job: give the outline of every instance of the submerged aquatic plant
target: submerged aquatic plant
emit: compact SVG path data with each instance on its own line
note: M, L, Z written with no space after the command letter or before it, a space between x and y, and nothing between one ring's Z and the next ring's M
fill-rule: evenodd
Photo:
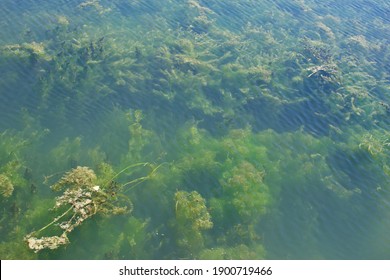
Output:
M204 241L202 231L213 228L213 222L211 221L211 217L206 206L205 199L196 191L189 192L183 191L177 191L175 194L175 215L176 213L175 225L177 236L177 245L187 253L195 253L202 249Z
M265 171L257 168L247 161L243 161L233 168L227 171L223 174L223 178L220 182L227 196L231 197L231 204L240 216L243 221L249 221L255 220L266 213L271 201L269 187L264 183Z
M12 242L34 229L25 239L33 251L59 248L69 243L71 232L97 214L115 214L132 211L132 204L124 194L147 180L151 184L130 198L140 202L140 217L128 219L128 226L115 227L117 235L103 221L99 235L115 241L114 258L156 256L167 258L172 256L204 258L259 258L264 255L261 236L276 222L298 236L294 246L301 247L299 241L322 232L322 208L309 198L327 195L328 199L345 205L359 198L357 194L362 187L380 179L370 167L377 162L390 177L388 158L388 136L367 130L373 125L387 129L390 109L388 78L389 47L382 35L387 23L379 17L372 21L369 29L349 30L350 18L333 13L322 14L325 9L309 1L293 1L287 5L272 1L222 1L85 0L61 6L61 13L33 8L19 25L29 29L24 35L11 28L18 38L3 36L0 48L1 97L6 101L0 109L1 115L18 119L20 108L31 111L31 130L38 126L50 129L50 136L35 151L19 152L32 138L23 136L20 140L6 132L0 134L0 195L3 209L1 231L7 233L4 243L11 248ZM351 154L370 159L364 164L367 181L355 179L337 164L340 159L331 152L347 149L338 147L347 135L357 135L356 129L344 134L345 128L361 120L365 125ZM42 200L41 189L32 197L28 185L36 193L39 174L72 169L51 186L58 194L53 202L47 226L31 228L47 211L47 200ZM168 172L158 172L160 166L141 163L125 167L128 162L148 161L157 158L171 161ZM43 30L38 26L27 28L38 17L53 14ZM7 124L7 118L1 118L2 127L27 127L16 122ZM5 11L15 11L13 0L3 0ZM68 257L79 256L77 250L68 247ZM284 256L291 255L290 246L283 246ZM22 231L17 237L11 230L19 226ZM289 226L291 221L301 221L299 226ZM9 208L20 215L5 214ZM187 191L174 191L184 184ZM159 234L148 232L151 228L159 229ZM55 180L59 173L45 178ZM31 1L22 7L34 7ZM109 249L111 242L101 242ZM119 165L114 168L103 161ZM163 229L174 233L164 235Z
M359 143L359 148L364 149L366 149L370 154L374 156L382 153L386 148L390 146L390 144L389 139L381 137L376 137L371 134L365 134L362 138L360 145Z
M4 174L0 174L0 192L2 196L6 198L11 196L13 192L14 188L14 187L10 179Z
M13 193L15 187L24 187L26 184L26 180L28 180L28 176L23 176L24 161L22 159L22 153L26 146L29 144L27 140L23 139L22 135L18 134L11 133L8 131L4 131L6 132L0 133L0 196L3 196L5 198L9 198ZM31 139L35 136L31 135Z
M190 193L183 191L178 191L175 195L175 207L176 219L179 224L185 225L190 227L194 230L201 230L208 229L212 228L213 224L209 213L205 204L205 200L198 192L194 191Z
M96 184L103 181L97 177L94 171L87 167L83 167L79 166L69 171L57 182L50 187L55 191L59 191L64 190L63 193L55 198L55 204L52 210L61 210L60 214L49 223L40 229L32 232L25 236L25 240L30 248L36 253L44 249L56 249L69 243L68 234L72 232L75 228L79 226L86 220L97 214L121 214L133 212L133 205L129 198L119 191L125 186L133 187L150 178L156 171L160 165L152 170L149 175L135 179L122 185L113 180L129 169L138 166L146 166L148 163L140 163L126 167L108 180L101 186ZM57 235L39 237L43 231L44 231L52 226L56 226L61 230L61 234ZM111 169L105 165L99 168L102 176L111 174Z
M337 75L338 71L336 65L330 64L325 64L323 65L315 66L307 68L307 70L311 73L307 76L308 78L312 77L316 77L326 82L334 83L338 83L337 79Z
M11 45L7 45L0 48L0 52L3 52L8 55L17 57L22 58L26 58L30 59L31 62L35 62L39 60L45 61L49 61L51 60L51 56L46 53L45 48L43 43L32 42L30 43L17 44Z

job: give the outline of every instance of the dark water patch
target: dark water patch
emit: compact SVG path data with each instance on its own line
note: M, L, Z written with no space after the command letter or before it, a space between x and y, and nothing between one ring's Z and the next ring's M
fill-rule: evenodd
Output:
M277 121L278 113L279 108L274 104L268 103L266 99L261 98L257 98L250 101L243 106L244 111L250 113L254 118L253 123L254 124L250 123L255 131L259 131L271 128L278 130L278 125Z
M294 1L284 2L284 1L280 3L278 3L276 4L279 9L285 12L289 13L293 16L298 18L302 18L304 16L305 10L299 3L294 3Z
M114 1L114 4L123 16L133 16L145 14L155 13L161 10L162 6L161 3L152 0L142 1L116 0L118 1Z
M222 25L233 29L237 28L239 29L243 27L247 22L251 15L250 10L253 8L254 4L247 1L244 1L240 3L237 3L225 1L201 1L202 5L209 8L212 11L218 15L218 21L220 21ZM230 21L228 19L234 19Z
M387 179L384 173L380 162L376 162L374 158L368 152L361 150L351 154L351 153L340 151L336 151L336 153L331 155L328 160L330 165L337 173L340 172L347 175L349 180L343 184L347 189L352 189L356 188L360 190L363 197L372 202L376 200L375 195L377 187L381 186Z

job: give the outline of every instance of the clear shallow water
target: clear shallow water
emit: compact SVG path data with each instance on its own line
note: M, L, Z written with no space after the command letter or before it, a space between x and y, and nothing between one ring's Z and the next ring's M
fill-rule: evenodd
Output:
M4 1L0 10L0 130L1 241L0 253L1 259L262 259L388 259L390 250L389 229L389 88L389 4L385 1L255 1L141 1L117 0L113 1L62 1L52 4L45 1ZM63 184L68 190L85 189L92 193L91 202L84 196L52 210L64 190L56 192L49 188L77 166L87 166L97 175L89 181ZM67 244L53 250L45 249L35 253L28 248L26 236L36 238L60 236L64 231L68 239ZM84 202L85 217L75 202ZM127 211L118 215L116 207L127 207ZM62 222L68 222L68 231L60 228ZM98 184L100 192L92 190Z

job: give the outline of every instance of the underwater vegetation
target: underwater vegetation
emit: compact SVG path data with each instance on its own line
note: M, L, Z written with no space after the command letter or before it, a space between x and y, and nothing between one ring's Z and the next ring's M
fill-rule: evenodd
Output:
M29 1L16 8L14 1L4 0L4 21L0 25L0 253L1 259L369 259L389 259L390 245L385 221L389 216L390 143L389 126L390 102L389 68L390 62L389 35L390 25L383 11L389 8L385 1L376 0L383 9L366 6L363 10L347 1L334 6L316 1L189 0L153 1L118 0L64 1L58 4ZM37 19L48 23L43 26L36 24Z
M204 246L202 231L212 228L213 224L211 218L206 206L205 201L198 192L194 191L190 193L183 191L179 191L175 193L175 213L176 215L174 223L177 236L177 243L179 248L187 252L183 253L183 257L197 253Z
M55 198L55 205L52 210L63 209L65 205L65 211L55 218L47 225L40 229L29 234L25 238L29 247L36 252L46 248L55 249L62 245L66 245L69 241L67 235L80 225L87 219L98 213L110 213L117 214L132 210L125 206L121 207L114 206L110 201L116 199L117 191L116 183L110 180L110 186L105 186L101 187L95 184L97 180L96 174L90 169L86 167L82 167L78 166L65 174L58 182L50 187L56 191L66 188L62 195ZM63 231L60 236L55 236L36 238L35 236L49 227L56 223ZM71 215L69 219L62 220L69 212Z

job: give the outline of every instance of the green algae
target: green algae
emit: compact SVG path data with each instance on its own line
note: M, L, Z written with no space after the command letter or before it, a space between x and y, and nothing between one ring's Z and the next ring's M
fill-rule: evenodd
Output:
M349 19L336 14L319 15L314 1L297 1L287 6L249 1L171 1L167 3L116 0L85 2L56 15L44 31L31 28L27 36L12 42L0 42L0 70L4 74L0 85L0 94L9 105L0 104L2 114L14 116L13 122L1 121L0 148L1 236L0 253L2 258L81 259L235 259L292 258L336 258L323 247L332 244L327 225L360 221L356 217L368 211L379 213L385 208L390 174L388 120L390 104L387 71L389 49L384 39L373 36L364 24L355 36ZM64 207L54 216L46 210L59 198L50 190L49 185L59 186L64 172L77 170L78 166L88 166L96 176L80 185L93 189L96 185L106 195L98 198L102 215L114 212L113 204L124 204L132 211L119 216L92 215L65 240L67 247L35 254L28 251L23 237L45 225L56 227L56 217L65 218L74 208ZM291 235L288 241L272 239L282 224ZM369 28L382 34L386 32L387 23L378 18ZM48 17L47 12L27 13L26 26L36 16ZM309 249L301 252L288 246L290 242ZM238 12L227 19L223 12L228 8ZM49 229L49 233L61 238L61 232ZM305 22L298 20L303 14L311 21ZM90 255L86 254L88 246L94 247ZM243 7L250 8L252 13L244 13ZM334 218L327 221L330 212ZM87 17L93 24L85 23Z

